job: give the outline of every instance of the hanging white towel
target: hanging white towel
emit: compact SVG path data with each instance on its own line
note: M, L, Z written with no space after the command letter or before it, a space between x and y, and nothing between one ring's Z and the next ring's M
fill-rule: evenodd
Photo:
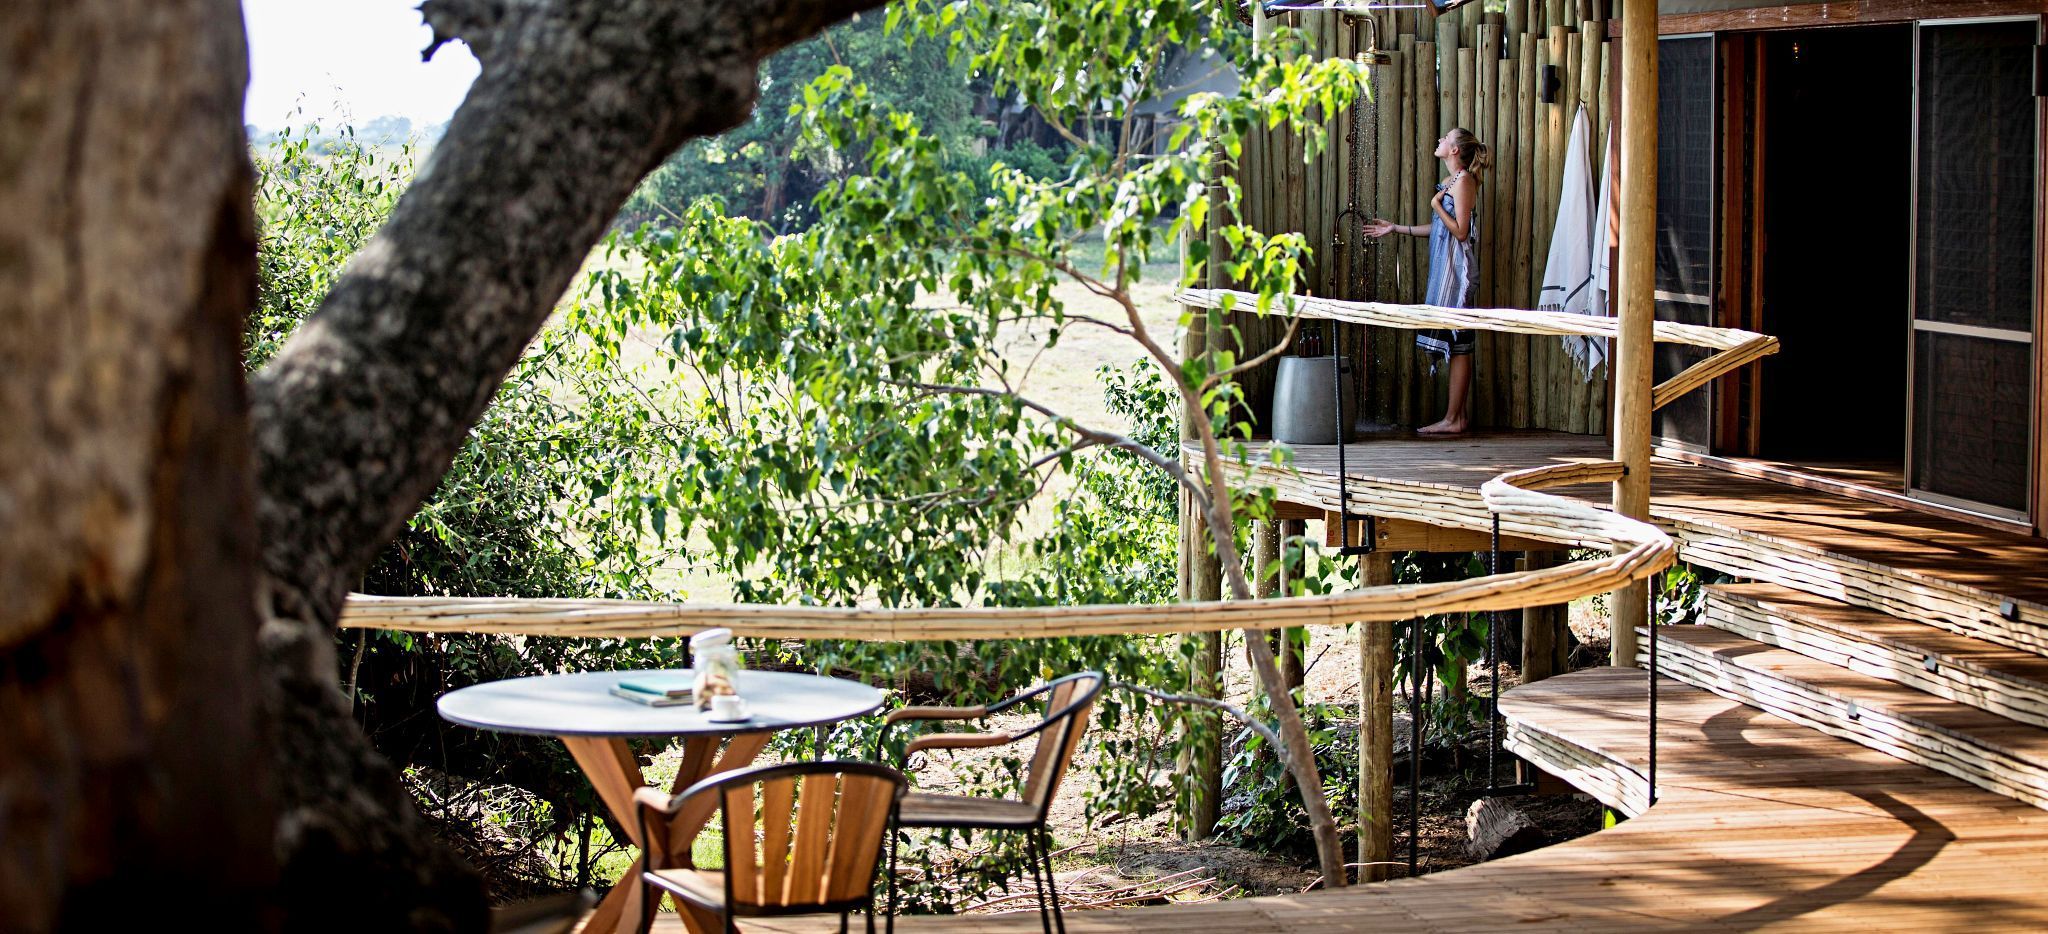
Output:
M1605 156L1599 167L1600 177L1594 223L1595 233L1593 248L1594 299L1588 313L1603 316L1609 315L1612 306L1609 288L1612 283L1611 267L1612 245L1612 205L1615 150L1611 123L1605 130ZM1585 348L1587 356L1582 360L1575 356L1589 379L1592 369L1604 360L1607 344L1604 340L1585 338L1577 341Z
M1605 305L1596 272L1599 264L1595 255L1597 205L1589 159L1589 123L1583 106L1575 113L1568 142L1557 215L1539 298L1540 310L1605 315ZM1567 337L1563 339L1565 349L1587 379L1604 356L1604 344L1592 338Z

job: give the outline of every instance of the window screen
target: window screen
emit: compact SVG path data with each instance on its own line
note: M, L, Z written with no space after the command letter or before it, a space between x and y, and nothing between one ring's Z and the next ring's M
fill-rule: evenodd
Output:
M1715 202L1715 170L1718 148L1715 86L1715 39L1703 36L1666 39L1659 43L1659 110L1657 184L1656 310L1658 319L1704 325L1714 324ZM1711 442L1711 387L1688 394L1657 412L1653 431L1660 439L1704 451ZM1707 356L1706 349L1659 342L1655 354L1654 378L1660 383Z

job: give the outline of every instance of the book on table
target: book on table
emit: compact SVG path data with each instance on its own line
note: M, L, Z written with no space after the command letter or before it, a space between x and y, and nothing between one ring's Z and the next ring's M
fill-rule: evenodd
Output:
M653 707L685 706L693 703L693 698L689 692L674 696L637 690L620 685L614 685L609 692L617 697Z
M612 687L612 693L620 697L656 706L668 706L690 702L694 694L695 677L693 672L664 672L640 674L622 678Z

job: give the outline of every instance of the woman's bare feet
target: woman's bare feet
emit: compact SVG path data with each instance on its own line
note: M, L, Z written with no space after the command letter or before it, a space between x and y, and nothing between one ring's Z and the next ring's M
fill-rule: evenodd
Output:
M1430 425L1418 429L1417 433L1423 435L1454 435L1463 434L1467 429L1467 422L1463 419L1456 419L1446 418Z

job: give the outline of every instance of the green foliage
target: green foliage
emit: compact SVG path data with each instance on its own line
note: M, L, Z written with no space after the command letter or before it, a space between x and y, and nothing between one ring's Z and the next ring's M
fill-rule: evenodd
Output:
M338 277L346 260L360 249L392 209L415 168L409 143L387 158L375 146L358 142L352 127L342 127L333 137L324 137L318 124L295 131L289 127L271 139L257 156L256 214L260 230L258 302L245 327L245 359L252 371L273 356L289 333L314 311Z
M1150 465L1114 452L1093 452L1075 459L1075 492L1053 504L1052 527L1028 544L1027 553L1036 563L1026 574L989 584L989 601L999 605L1074 605L1171 602L1177 595L1177 487L1170 477ZM1172 414L1177 400L1155 368L1142 364L1121 372L1105 367L1098 371L1110 412L1125 417L1139 427L1131 434L1141 443L1163 451L1177 442L1177 427Z
M1304 805L1290 775L1265 739L1251 729L1243 729L1232 739L1235 750L1225 768L1223 779L1227 794L1218 826L1219 836L1227 842L1270 852L1301 856L1314 854L1314 843ZM1356 813L1359 770L1355 713L1336 704L1305 704L1300 708L1321 772L1325 794L1334 814ZM1265 708L1263 695L1256 706L1260 712Z
M974 154L993 128L975 114L976 96L963 67L934 46L909 46L885 34L880 17L856 15L852 20L776 54L761 66L760 98L750 119L727 134L691 141L648 177L625 206L620 220L629 228L648 222L671 220L700 198L717 197L733 214L760 221L779 231L800 229L816 219L810 200L822 184L844 177L849 167L845 160L803 147L801 122L790 113L805 88L827 69L838 65L856 71L890 107L916 116L943 145L946 158L964 165L986 158ZM1013 157L1037 160L1042 150Z
M1659 625L1680 625L1697 623L1704 616L1707 593L1706 587L1734 580L1733 576L1708 568L1682 563L1675 563L1652 580L1656 612L1655 622Z
M1484 700L1475 696L1455 697L1451 692L1459 671L1483 659L1487 644L1489 619L1485 614L1457 613L1395 623L1396 667L1395 684L1409 686L1412 677L1409 646L1413 646L1414 627L1422 627L1421 663L1426 677L1435 682L1424 687L1429 705L1424 733L1425 744L1455 745L1465 739L1471 724L1485 717ZM1394 561L1396 583L1430 583L1465 579L1486 573L1486 553L1400 553Z

